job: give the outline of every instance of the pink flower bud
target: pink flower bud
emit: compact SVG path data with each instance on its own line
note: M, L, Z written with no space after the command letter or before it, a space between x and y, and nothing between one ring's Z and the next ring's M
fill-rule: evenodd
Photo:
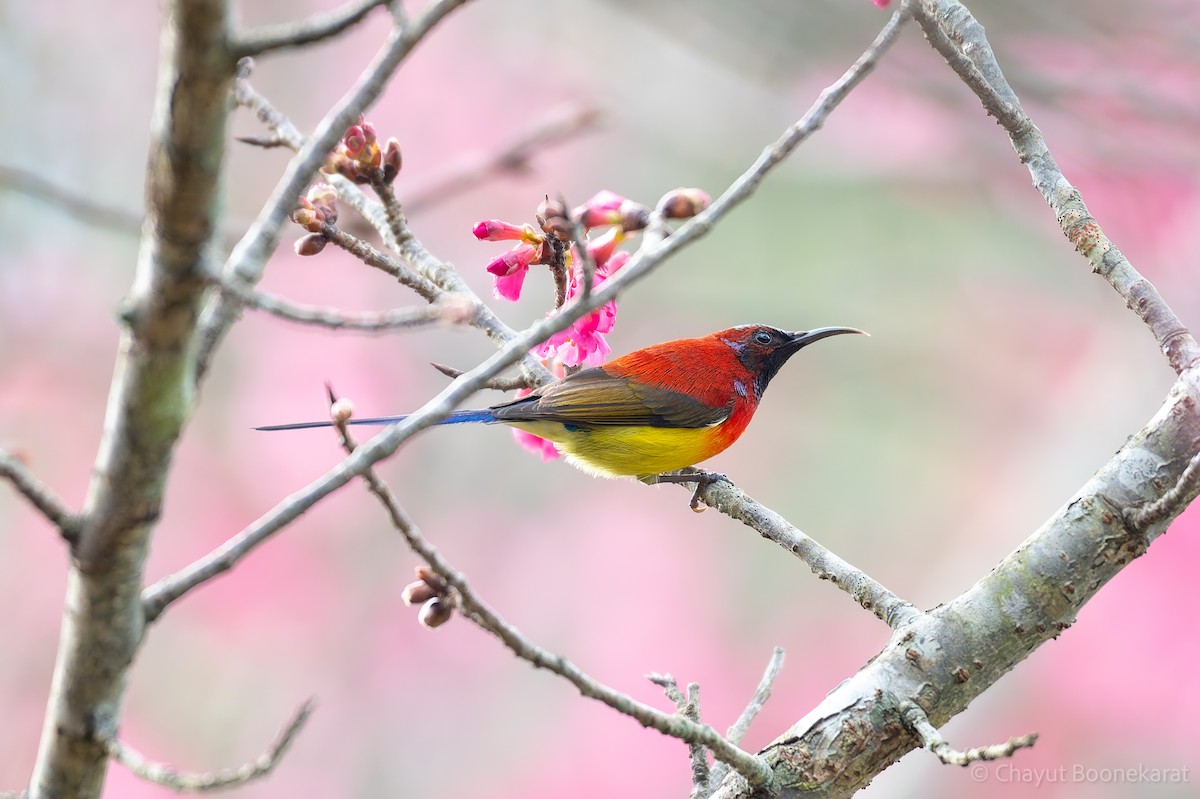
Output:
M537 249L532 245L524 243L494 259L486 266L486 270L490 273L497 276L509 276L528 268Z
M528 235L536 238L536 234L527 226L520 227L498 220L493 219L480 221L472 230L473 235L480 240L492 241L511 240L527 240Z
M305 198L301 198L299 202L299 206L291 215L292 220L298 225L311 233L320 233L323 219L323 214L312 206L311 202Z
M338 217L337 201L338 197L335 189L331 185L321 182L313 184L302 201L306 199L313 209L317 211L321 219L328 224L335 224Z
M601 236L588 243L587 248L592 257L594 262L598 267L602 266L613 256L617 247L624 238L624 230L620 227L614 227Z
M347 154L352 158L357 158L367 143L366 136L361 126L357 125L353 125L347 129L342 141L342 144Z

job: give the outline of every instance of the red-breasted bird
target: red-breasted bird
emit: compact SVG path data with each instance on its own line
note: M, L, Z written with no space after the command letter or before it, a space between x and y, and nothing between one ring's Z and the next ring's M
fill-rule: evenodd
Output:
M743 325L696 338L676 340L646 347L597 367L585 369L537 389L529 395L483 409L455 411L438 424L472 423L505 424L553 441L572 464L589 473L606 476L635 476L646 482L710 482L721 477L704 473L683 476L663 474L702 462L731 446L744 433L771 379L791 356L811 343L839 334L861 334L865 331L844 327L827 327L792 333L764 325ZM283 430L332 426L330 421L264 426L257 430ZM348 424L385 425L405 419L404 415L350 420Z

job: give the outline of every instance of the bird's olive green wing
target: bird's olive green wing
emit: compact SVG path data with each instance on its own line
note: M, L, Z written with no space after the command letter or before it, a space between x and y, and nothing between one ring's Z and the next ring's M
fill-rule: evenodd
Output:
M712 407L682 393L610 375L601 367L584 370L545 387L526 397L493 407L493 414L497 421L546 421L579 426L637 425L658 427L697 428L719 424L729 417L731 407Z

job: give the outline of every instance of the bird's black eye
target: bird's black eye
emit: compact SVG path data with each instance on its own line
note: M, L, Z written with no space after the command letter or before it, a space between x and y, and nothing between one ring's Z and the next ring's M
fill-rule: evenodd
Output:
M772 337L770 333L766 331L759 331L754 334L753 338L756 343L763 345L769 345L772 341Z

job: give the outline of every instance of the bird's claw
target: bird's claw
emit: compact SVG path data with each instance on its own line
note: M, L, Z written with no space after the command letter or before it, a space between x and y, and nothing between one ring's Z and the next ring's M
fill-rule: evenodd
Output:
M698 470L675 473L671 473L656 475L655 483L695 483L696 487L689 502L689 508L693 511L698 513L703 512L706 508L702 501L700 496L704 489L716 482L725 482L733 484L726 474Z

